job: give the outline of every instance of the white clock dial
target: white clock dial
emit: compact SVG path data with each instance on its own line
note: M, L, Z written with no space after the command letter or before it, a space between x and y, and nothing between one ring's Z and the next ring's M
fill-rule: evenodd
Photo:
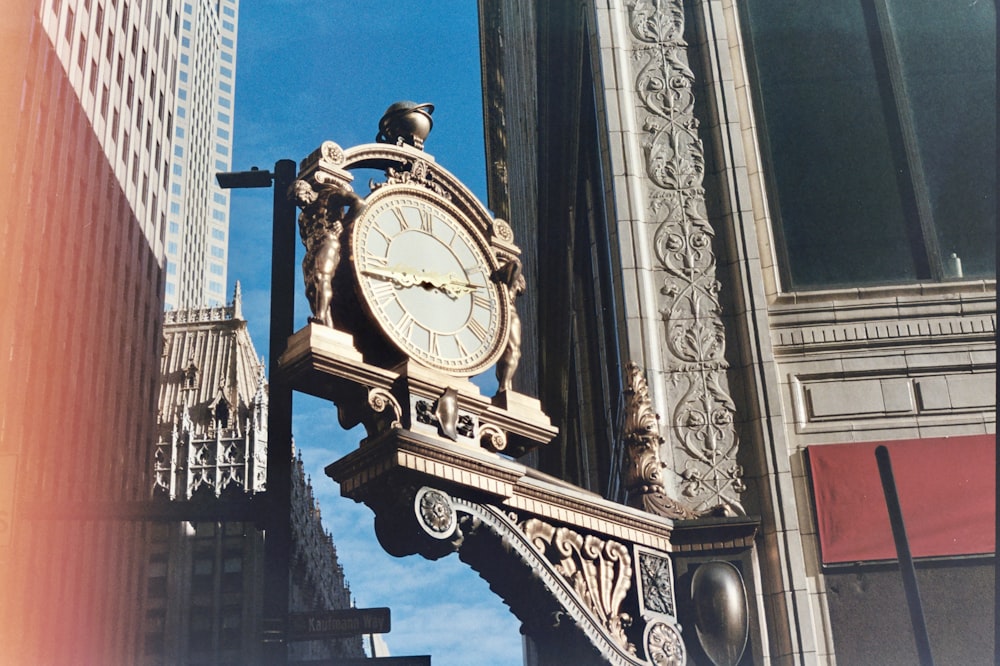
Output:
M405 353L426 365L455 374L468 375L483 371L501 354L500 337L505 323L502 294L490 277L491 267L482 244L443 203L418 190L406 190L405 193L377 191L369 197L367 209L355 223L352 234L354 267L363 300L391 341Z

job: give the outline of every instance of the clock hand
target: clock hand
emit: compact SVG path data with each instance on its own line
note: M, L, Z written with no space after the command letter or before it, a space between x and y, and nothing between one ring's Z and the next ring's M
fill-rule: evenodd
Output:
M377 267L362 269L363 274L380 279L386 280L393 283L399 287L412 287L420 284L420 278L412 273L407 272L399 269L385 269Z
M432 273L418 272L408 267L401 266L392 268L385 268L373 267L362 269L362 273L377 278L389 281L401 288L417 286L436 288L449 297L453 299L476 290L479 286L460 279L453 272L446 275Z

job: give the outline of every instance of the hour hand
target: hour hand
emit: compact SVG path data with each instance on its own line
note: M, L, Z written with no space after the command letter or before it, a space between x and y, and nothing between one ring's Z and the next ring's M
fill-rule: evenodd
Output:
M424 283L438 289L448 296L453 299L477 290L479 286L463 280L453 273L448 273L447 275L431 274L424 276Z

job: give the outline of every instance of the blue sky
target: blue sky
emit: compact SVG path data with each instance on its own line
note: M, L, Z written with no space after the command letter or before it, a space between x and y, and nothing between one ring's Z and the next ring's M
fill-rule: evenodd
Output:
M483 202L486 198L476 5L472 0L425 0L419 3L390 0L375 2L272 0L246 0L241 4L238 44L233 170L270 169L279 158L299 161L327 139L346 147L373 141L380 116L392 102L405 99L435 104L434 127L425 149L467 185ZM480 578L453 554L434 563L415 556L398 560L385 553L375 539L371 511L340 496L338 486L323 474L323 467L353 450L364 431L341 431L333 405L300 394L295 395L293 433L339 555L359 607L389 606L392 613L392 632L383 636L393 656L431 654L434 666L521 664L521 640L516 619ZM240 190L232 194L229 281L242 283L244 311L258 353L268 350L271 190ZM296 329L305 324L309 310L299 289L296 301Z

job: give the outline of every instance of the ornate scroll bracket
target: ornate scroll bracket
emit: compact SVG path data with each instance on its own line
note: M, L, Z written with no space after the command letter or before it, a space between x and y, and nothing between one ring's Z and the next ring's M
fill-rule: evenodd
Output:
M632 53L635 64L635 91L640 123L647 134L644 144L650 213L655 224L652 241L662 280L660 310L665 330L664 365L667 378L674 390L669 393L669 436L674 468L686 507L699 514L722 506L725 513L744 512L739 496L745 489L741 468L736 462L738 444L734 424L735 405L729 395L726 376L725 343L713 245L714 231L707 218L703 186L704 154L694 110L694 75L687 63L687 45L683 39L684 13L680 0L631 0L628 4L630 30L634 39Z
M633 361L627 365L626 387L624 392L625 414L624 439L625 445L625 460L623 466L623 484L626 488L628 504L652 513L674 519L691 519L697 515L668 496L663 485L662 471L666 466L660 459L659 452L663 439L659 432L658 416L653 412L646 381L640 368Z
M491 584L533 635L545 626L554 631L565 630L567 619L609 663L624 666L644 664L684 665L685 649L674 615L672 571L668 554L643 548L633 551L623 542L514 512L452 496L437 488L421 487L413 496L414 523L419 526L423 546L408 548L435 560L442 555L441 545L448 543ZM550 601L540 604L537 593L527 588L526 580L543 587ZM499 552L506 552L521 568L521 573L512 572L509 562L497 562ZM641 638L645 659L640 655L631 637ZM637 607L641 616L635 619L625 608ZM506 546L502 551L491 545L497 539ZM638 560L645 568L638 572L632 564Z

